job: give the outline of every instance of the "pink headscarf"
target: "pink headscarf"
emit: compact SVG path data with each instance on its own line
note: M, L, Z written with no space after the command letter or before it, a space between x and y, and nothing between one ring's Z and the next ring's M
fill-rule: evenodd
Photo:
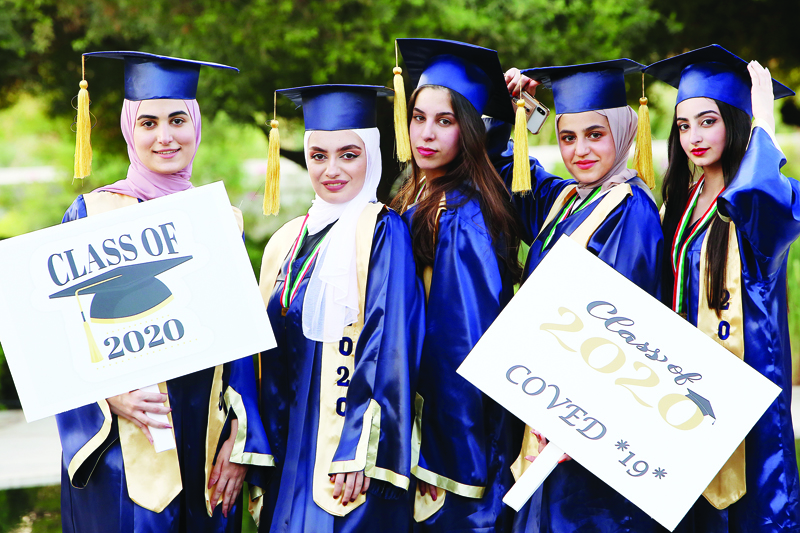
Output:
M138 157L133 142L133 134L140 101L132 101L125 99L123 105L121 116L121 128L127 147L130 163L127 174L127 178L97 189L96 191L103 191L121 194L145 200L149 200L192 188L191 179L192 165L196 152L187 166L178 172L171 174L161 174L148 169ZM196 100L184 100L195 129L196 147L199 147L201 136L201 119L200 110Z

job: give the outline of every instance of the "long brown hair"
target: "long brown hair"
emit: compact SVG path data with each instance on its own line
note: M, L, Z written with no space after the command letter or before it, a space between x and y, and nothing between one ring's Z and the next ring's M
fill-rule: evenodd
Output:
M426 88L446 90L449 94L455 118L459 126L459 152L443 176L430 180L427 184L427 195L419 203L413 218L411 231L413 252L419 269L434 265L435 235L440 199L447 194L448 208L457 207L477 195L488 233L493 241L499 264L505 265L515 282L521 279L522 269L518 257L520 239L518 218L510 202L510 194L489 159L485 145L485 125L474 107L461 94L441 86L426 85L417 88L409 99L408 116L412 120L416 99L421 91ZM394 209L403 212L412 205L420 190L422 172L412 157L410 175L391 204ZM457 205L448 192L461 191L463 198Z
M669 163L662 186L662 196L666 205L664 227L676 227L682 215L689 198L689 189L695 171L680 143L680 133L677 123L677 113L675 113L668 141ZM709 307L715 310L719 317L722 310L728 251L729 227L717 214L713 218L708 229L706 263L706 296ZM721 159L724 182L726 188L737 172L747 147L751 124L749 116L744 111L723 102L714 100L719 109L721 118L726 128L726 140ZM671 240L666 244L671 245Z

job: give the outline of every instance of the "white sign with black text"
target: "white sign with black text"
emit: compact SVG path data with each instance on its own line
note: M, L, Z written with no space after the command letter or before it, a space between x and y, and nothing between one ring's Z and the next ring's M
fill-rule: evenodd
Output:
M543 435L557 446L668 529L674 529L780 391L778 387L571 239L562 237L477 344L457 372Z
M0 251L0 338L28 422L256 353L275 347L275 341L249 259L223 184L219 182L1 241Z

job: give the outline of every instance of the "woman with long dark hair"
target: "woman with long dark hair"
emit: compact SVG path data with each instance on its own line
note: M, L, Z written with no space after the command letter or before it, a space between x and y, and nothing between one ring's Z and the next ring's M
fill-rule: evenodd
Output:
M506 73L509 91L532 90L540 83L553 90L556 112L555 124L560 152L572 179L562 179L547 172L534 157L529 159L532 194L515 195L513 201L523 223L523 238L531 245L524 276L530 276L560 238L571 238L653 296L658 297L660 264L663 244L656 204L649 189L636 170L627 168L628 155L637 133L637 114L627 103L624 74L641 71L643 66L626 58L590 64L530 69L522 73L513 68ZM658 529L656 522L578 463L565 457L515 519L514 532L565 533L584 529L600 532L635 531L644 533ZM514 468L515 476L520 476L547 442L546 437L527 427ZM494 163L510 189L514 169L512 141L502 154L492 154ZM508 129L489 124L492 137L504 132L499 140L508 141Z
M513 295L513 285L522 273L517 257L519 242L516 218L511 208L509 195L487 157L481 112L513 121L500 63L494 51L462 43L429 39L399 39L397 43L416 88L409 101L409 133L412 158L410 176L393 203L411 229L414 258L423 276L428 297L424 341L416 396L420 449L411 469L418 482L414 509L415 531L509 531L511 514L500 501L512 482L509 467L522 430L516 418L455 372L457 368Z
M243 512L241 489L247 479L255 500L268 482L264 467L274 464L264 430L259 421L258 400L252 356L159 383L158 391L136 390L56 415L62 447L62 493L61 508L63 531L80 533L195 532L240 532ZM191 189L192 166L201 138L201 116L196 94L200 65L232 69L222 65L136 52L97 52L84 55L125 60L125 93L120 122L130 161L127 177L76 198L64 216L64 223ZM177 448L156 453L149 427L163 429L172 427ZM137 321L161 308L162 294L152 308L129 317L115 311L99 318L121 322ZM144 284L134 285L139 302L148 299ZM153 415L167 415L169 424L157 419ZM87 289L98 283L89 280L83 283ZM233 208L240 226L242 213Z
M663 277L663 302L783 389L778 396L675 531L692 532L787 532L800 530L800 491L791 416L791 357L787 319L787 259L790 246L800 235L800 184L779 172L786 160L774 136L773 99L792 95L792 91L771 78L769 71L755 62L748 63L716 44L655 63L645 71L679 89L669 143L669 165L663 183L664 210L663 231L669 250Z

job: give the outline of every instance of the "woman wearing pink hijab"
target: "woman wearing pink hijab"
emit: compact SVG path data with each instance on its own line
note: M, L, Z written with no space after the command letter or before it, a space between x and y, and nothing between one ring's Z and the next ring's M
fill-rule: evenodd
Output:
M160 393L137 390L57 415L62 448L62 524L64 532L149 532L240 531L242 505L241 490L244 479L255 489L266 486L264 467L274 464L262 425L245 423L247 419L260 421L254 371L250 356L241 360L187 375L159 384ZM127 146L130 163L126 178L78 197L66 212L63 223L192 188L192 164L201 139L201 113L195 98L200 65L232 69L227 66L135 52L98 52L84 55L125 59L125 94L120 123ZM149 428L173 428L177 449L155 453ZM155 420L152 415L167 415L167 423ZM242 214L235 209L240 224Z

